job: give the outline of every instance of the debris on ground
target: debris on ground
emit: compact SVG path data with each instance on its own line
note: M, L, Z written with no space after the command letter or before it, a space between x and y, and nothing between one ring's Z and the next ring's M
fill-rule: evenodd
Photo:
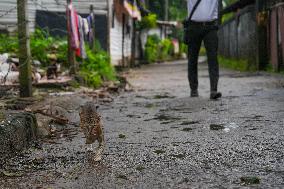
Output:
M0 155L1 153L0 159L0 163L8 156L16 152L22 151L25 148L29 146L29 144L37 139L37 123L35 115L34 115L30 113L17 113L7 116L6 115L6 119L0 123Z

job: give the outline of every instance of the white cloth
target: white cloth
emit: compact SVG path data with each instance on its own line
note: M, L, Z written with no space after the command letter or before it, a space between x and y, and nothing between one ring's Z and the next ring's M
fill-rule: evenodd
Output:
M88 22L86 18L83 18L83 22L84 34L87 36L89 33L89 26Z
M212 21L218 19L219 0L201 0L201 1L193 15L192 19L191 19L192 21L201 22L205 22ZM189 16L193 8L197 1L198 0L188 0L188 16Z

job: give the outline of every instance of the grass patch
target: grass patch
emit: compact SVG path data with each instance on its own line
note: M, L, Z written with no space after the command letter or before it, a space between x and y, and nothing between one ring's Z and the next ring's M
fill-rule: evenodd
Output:
M242 177L240 178L242 186L243 185L251 185L260 184L260 178L253 176L249 177Z
M267 64L265 70L266 72L276 74L274 73L284 76L284 70L283 69L279 71L275 71L275 69L274 69L272 64L271 63Z
M0 122L4 120L5 120L5 116L1 109L0 110Z
M219 56L218 58L220 66L222 67L231 69L241 71L255 71L257 70L256 65L251 64L248 60L238 59L227 58L222 56Z
M146 168L144 167L140 165L141 166L137 166L136 169L138 171L142 171Z
M155 104L149 103L150 104L146 104L145 107L148 108L155 108L157 106Z
M185 154L171 154L170 156L174 158L180 159L184 159L185 158Z
M182 131L187 132L189 132L193 130L192 128L183 128Z
M127 136L123 134L119 134L119 138L121 139L125 139L126 137Z
M129 180L128 179L125 175L118 175L117 178L125 180Z

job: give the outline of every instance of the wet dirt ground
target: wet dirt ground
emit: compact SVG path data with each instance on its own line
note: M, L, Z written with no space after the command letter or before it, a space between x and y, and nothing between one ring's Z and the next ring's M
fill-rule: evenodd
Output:
M218 101L209 101L209 85L207 65L203 63L199 65L200 97L191 99L187 79L187 63L180 62L150 65L129 72L129 82L135 87L135 91L121 94L115 98L113 103L101 105L100 110L105 127L106 147L103 159L100 163L90 164L87 160L83 135L76 124L67 126L55 137L45 139L27 151L14 158L7 160L0 176L0 188L252 188L284 188L284 77L262 73L241 73L233 71L221 70L220 89L224 97ZM83 96L69 96L71 103L77 101L83 102L89 100ZM77 109L71 106L72 110Z

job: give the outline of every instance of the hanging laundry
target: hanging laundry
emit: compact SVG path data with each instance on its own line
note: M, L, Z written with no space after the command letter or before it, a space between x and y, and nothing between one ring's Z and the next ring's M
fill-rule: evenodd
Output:
M87 19L89 26L89 30L88 39L89 45L92 49L93 46L94 40L94 26L95 20L94 15L92 12L87 18Z
M83 18L83 23L84 35L87 36L88 35L90 30L89 27L88 20L85 18Z
M69 11L68 9L70 16L70 26L72 38L72 43L71 45L73 49L78 49L79 47L79 43L78 26L78 16L76 11L73 7L71 3L68 7Z
M80 45L79 50L80 48L80 55L77 55L84 59L87 58L85 47L84 35L84 31L82 30L84 30L83 19L81 16L78 16L79 24L79 31Z
M88 57L87 56L85 46L85 40L89 42L90 47L92 48L94 40L94 13L92 13L86 18L82 18L76 11L74 7L73 7L71 3L67 8L67 12L69 16L69 20L68 31L70 33L71 37L71 45L72 49L74 49L76 56L80 57L84 59Z
M138 6L137 7L137 3L136 0L124 0L124 6L128 13L131 17L136 19L140 21L142 19L140 10Z

